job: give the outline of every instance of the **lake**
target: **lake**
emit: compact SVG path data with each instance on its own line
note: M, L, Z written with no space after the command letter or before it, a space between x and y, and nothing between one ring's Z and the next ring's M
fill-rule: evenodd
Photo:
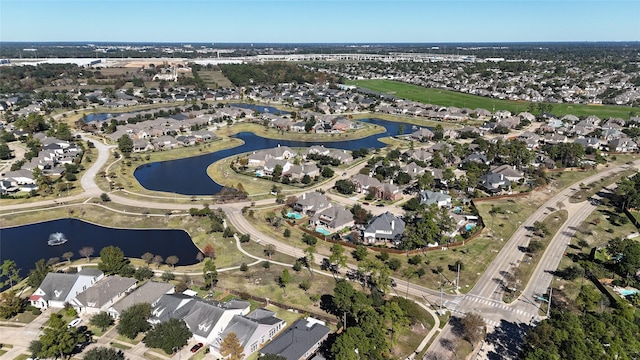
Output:
M268 148L283 146L304 148L316 145L323 145L329 148L352 150L363 148L376 149L387 145L377 140L378 138L398 135L400 129L403 134L413 133L412 124L395 122L378 119L363 119L359 121L382 126L387 130L383 133L372 135L361 139L332 142L309 142L269 139L247 132L238 133L234 136L244 141L243 145L234 148L203 155L187 158L147 164L138 167L134 172L134 176L145 189L187 195L214 195L221 191L222 186L213 181L206 173L206 168L211 164L219 160L235 155Z
M178 265L190 265L197 262L196 256L199 251L192 241L188 233L183 230L171 229L117 229L105 227L70 218L62 219L22 226L0 229L0 264L6 259L11 259L15 261L23 276L28 275L28 270L34 268L34 263L43 258L47 260L53 257L58 257L62 260L62 254L66 252L74 252L73 260L81 257L79 252L82 247L93 247L95 251L92 258L98 258L101 248L112 245L116 246L123 250L125 256L139 258L147 251L165 258L172 255L176 256L180 259ZM49 235L58 232L63 233L68 240L65 244L54 246L47 245Z

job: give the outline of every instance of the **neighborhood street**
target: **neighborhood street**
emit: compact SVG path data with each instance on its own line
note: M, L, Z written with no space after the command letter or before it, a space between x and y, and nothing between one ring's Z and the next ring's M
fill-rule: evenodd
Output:
M582 221L587 218L596 207L587 201L575 204L569 203L568 198L577 191L580 183L588 184L630 167L640 169L640 160L630 165L613 166L566 188L551 198L528 218L523 220L521 225L509 240L505 239L505 245L470 292L465 295L444 295L445 305L455 316L472 311L481 314L491 331L512 323L515 334L521 334L523 328L533 320L539 320L538 310L539 304L533 300L533 296L545 293L552 281L551 271L556 269L573 234ZM564 203L564 208L568 213L568 220L564 223L547 248L522 295L511 304L503 304L502 299L501 283L504 278L503 273L523 261L524 252L519 248L527 246L533 223L537 221L543 221L549 213L555 210L560 202ZM92 139L98 151L98 156L81 180L84 193L69 197L53 200L4 206L3 210L22 210L98 196L103 192L95 182L95 178L107 162L112 146L108 146ZM274 245L277 251L297 258L303 256L303 250L279 241L259 232L241 213L242 208L251 204L248 202L211 206L224 210L227 215L227 219L239 232L249 234L253 240ZM109 193L112 202L126 205L146 208L176 210L187 210L195 204L166 203L133 199L114 193ZM0 327L0 339L19 339L21 334L31 333L23 338L32 338L40 325L31 323L20 332L12 328ZM409 283L409 293L419 298L427 298L431 304L440 304L440 292ZM446 354L450 352L442 344L441 339L453 339L451 325L447 324L430 347L430 351ZM369 206L366 208L376 214L392 209L397 213L403 213L399 207L375 207ZM355 199L335 195L330 198L346 205L356 203ZM14 359L7 354L23 351L17 345L1 359ZM333 180L321 185L324 190L331 188L337 179L342 178L338 176ZM347 176L357 173L364 163L347 170ZM256 205L274 204L274 199L256 201ZM406 280L396 279L399 289L407 288ZM488 342L483 348L493 351L498 345ZM316 253L315 259L318 264L324 256ZM486 351L479 354L481 358L487 356ZM511 343L518 343L511 338Z

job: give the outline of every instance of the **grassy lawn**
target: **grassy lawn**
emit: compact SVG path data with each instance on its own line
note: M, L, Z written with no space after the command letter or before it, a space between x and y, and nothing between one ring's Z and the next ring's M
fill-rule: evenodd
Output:
M287 325L288 326L292 324L299 319L303 317L303 314L290 311L280 308L270 304L270 305L266 306L267 309L272 311L276 313L276 317L285 321Z
M151 349L143 353L144 358L151 360L165 360L166 358L160 354L162 351L163 355L164 353L165 352L160 349ZM151 350L156 350L154 351Z
M357 80L355 81L347 81L347 84L355 85L398 97L435 105L474 108L480 108L500 110L508 110L514 113L526 111L529 103L524 102L494 99L447 90L428 88L400 82L387 80ZM570 114L581 116L597 115L601 118L618 117L628 120L630 110L635 109L625 106L606 106L575 104L552 104L552 113L559 116Z
M550 213L542 222L547 225L548 234L541 238L535 237L535 236L530 240L537 240L542 243L543 247L538 253L532 254L528 257L531 260L528 262L521 262L518 266L518 278L520 285L519 284L520 289L524 289L527 285L545 250L559 229L568 217L568 211L563 210ZM508 303L512 302L515 298L514 294L505 291L503 300Z
M279 182L274 182L270 180L260 178L256 176L251 176L238 173L231 169L231 162L238 156L234 156L217 161L210 165L206 170L209 177L219 184L227 186L236 187L241 184L246 192L251 195L268 195L275 184L285 192L290 191L298 191L302 190L301 188L283 184ZM275 196L270 195L273 197L275 202Z
M611 175L602 179L598 181L584 186L569 199L570 202L580 202L588 199L604 188L609 186L617 182L622 178L628 176L633 175L637 172L634 170L625 170Z
M267 128L259 124L242 122L243 123L237 123L231 126L224 126L215 133L219 136L230 136L242 132L251 132L262 137L274 139L313 142L321 141L324 142L331 142L360 139L374 134L385 133L384 127L378 125L366 123L359 123L362 125L360 129L348 130L346 132L337 134L311 133L303 133L282 131L271 127Z
M115 342L110 342L110 345L115 348L117 348L123 350L127 350L131 349L131 347L114 341Z
M29 358L30 356L31 355L24 354L20 354L13 359L15 360L25 360Z
M250 267L248 271L244 272L237 270L226 272L219 275L218 287L232 289L264 298L268 298L273 301L288 304L299 308L308 309L313 309L313 312L321 313L330 316L318 307L314 307L310 297L313 294L332 294L335 284L332 278L318 274L311 275L307 269L303 269L299 272L295 272L291 267L287 267L291 277L291 281L286 288L286 293L277 283L277 278L281 275L284 267L272 264L267 270L261 266ZM306 279L310 281L311 287L306 293L298 287L299 283Z
M198 74L207 85L212 88L216 88L223 87L221 88L233 87L233 83L225 77L221 71L209 70L198 70Z
M10 320L24 324L26 324L30 323L38 317L38 315L35 315L29 311L25 311L25 312L20 313L15 316Z
M134 339L129 339L129 338L122 335L116 335L115 340L123 342L134 345L138 344L144 337L144 335L143 333L139 333ZM112 343L113 344L116 342Z
M255 241L250 241L250 242L242 244L242 248L249 253L253 255L261 257L266 258L264 251L267 247ZM272 261L287 263L294 263L296 259L294 257L280 253L281 252L276 252L272 257ZM254 262L256 259L252 259L248 262ZM261 267L261 265L254 265L257 267Z
M610 220L610 214L616 214L617 210L613 208L600 205L579 227L575 237L573 237L567 251L568 256L563 257L558 267L558 271L578 264L576 261L580 259L589 259L592 249L606 246L611 239L618 237L625 237L637 231L634 225L629 222L622 225L615 225ZM580 278L573 280L565 280L560 277L556 277L554 281L554 291L557 287L568 301L572 301L576 298L584 279ZM583 247L578 246L578 240L585 240L589 246Z

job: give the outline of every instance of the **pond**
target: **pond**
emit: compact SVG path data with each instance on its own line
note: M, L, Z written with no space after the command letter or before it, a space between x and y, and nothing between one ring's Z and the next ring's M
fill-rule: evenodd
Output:
M82 247L91 247L95 250L92 258L98 258L101 248L112 245L119 247L124 252L125 256L139 258L147 251L165 258L172 255L178 256L180 262L176 265L190 265L197 262L196 256L199 251L192 241L188 233L183 230L171 229L117 229L105 227L69 218L15 227L0 229L0 264L7 258L15 261L20 271L21 276L27 276L29 271L40 258L47 260L54 257L59 257L63 262L62 255L66 252L74 252L73 260L81 257L79 252ZM62 233L68 241L59 245L49 246L48 242L50 235L56 233Z
M379 125L387 129L384 133L372 135L361 139L330 142L324 142L320 141L310 142L270 139L259 136L249 132L241 132L234 136L244 141L243 145L234 148L203 155L187 158L147 164L138 167L134 172L134 176L145 189L187 195L214 195L221 191L222 186L213 181L206 173L206 168L211 164L219 160L235 155L279 146L298 147L303 148L315 145L323 145L329 148L352 150L363 148L375 149L387 146L378 140L379 138L398 135L399 133L406 134L413 132L412 124L395 122L378 119L362 119L358 121Z

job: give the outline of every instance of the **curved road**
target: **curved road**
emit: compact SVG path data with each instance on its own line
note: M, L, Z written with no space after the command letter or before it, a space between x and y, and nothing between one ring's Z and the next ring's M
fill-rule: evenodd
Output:
M633 167L640 170L640 160L630 165L612 167L579 182L561 191L549 200L524 221L505 245L470 292L463 296L444 295L445 306L455 314L470 311L478 312L484 317L490 328L498 325L503 321L524 324L539 318L537 314L539 305L532 299L534 295L544 293L552 280L549 271L556 270L568 243L575 230L591 213L596 208L588 202L566 205L565 209L569 214L568 218L551 241L543 255L527 286L518 299L509 305L503 304L500 283L503 278L502 272L507 271L522 260L524 254L518 247L528 245L528 229L534 222L544 220L551 208L556 208L558 201L565 201L575 193L580 183L590 184L616 172ZM82 178L81 182L84 192L73 196L31 203L3 206L4 210L24 209L99 196L103 192L95 182L95 178L107 162L112 147L90 138L98 152L98 157ZM303 251L258 232L241 214L241 208L250 205L250 202L216 205L224 211L235 228L244 233L250 234L253 239L274 245L278 251L296 257L302 257ZM194 204L163 203L132 199L111 193L110 197L113 202L131 206L172 210L187 210L194 207ZM397 289L408 289L409 294L427 299L433 304L440 304L440 293L396 278L398 285ZM448 324L439 335L437 339L452 338L451 329ZM435 341L430 350L447 354L449 350L444 349L439 341ZM324 189L329 189L341 177L337 176L332 180L319 186ZM349 204L356 200L333 195L334 200ZM368 210L378 214L389 209L368 206ZM364 164L348 169L348 175L357 173ZM273 204L273 198L255 202L259 204ZM317 263L324 255L315 254Z

